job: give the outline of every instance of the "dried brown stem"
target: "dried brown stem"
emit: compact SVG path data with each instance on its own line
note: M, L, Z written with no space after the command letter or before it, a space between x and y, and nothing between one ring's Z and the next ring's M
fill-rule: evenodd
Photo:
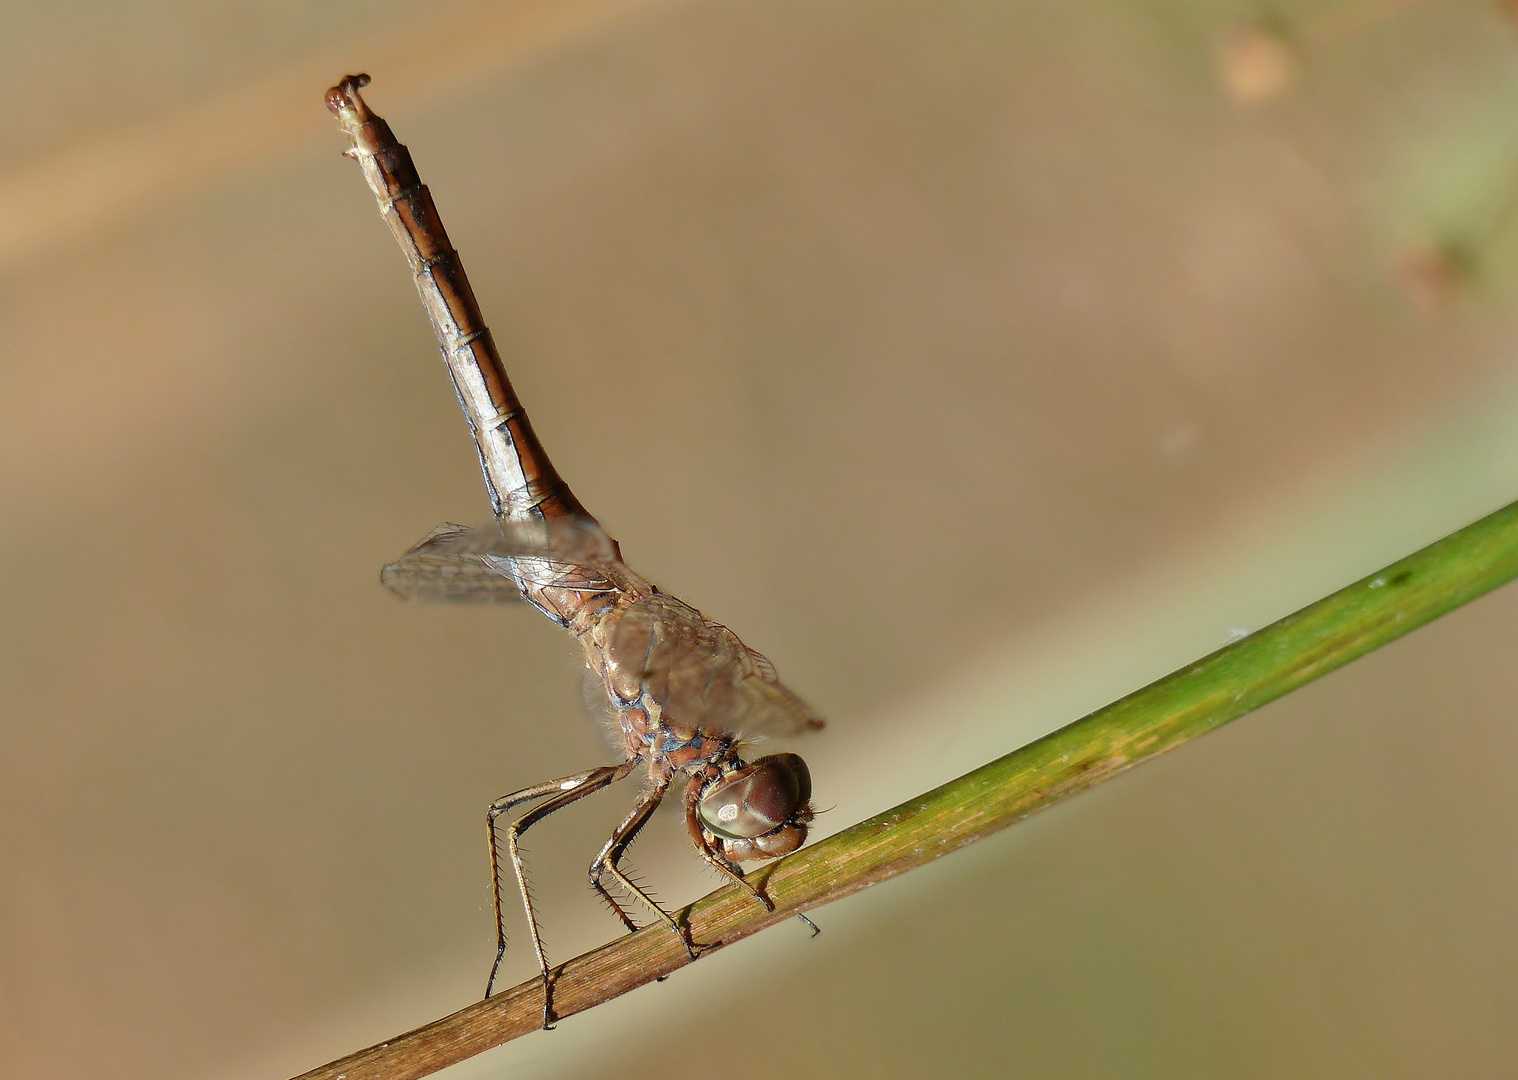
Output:
M1351 661L1518 576L1518 508L1517 502L1380 571L1059 730L919 797L754 872L752 878L776 904L768 913L734 885L717 890L681 913L704 955L809 908L841 898L946 854L1181 743L1205 733ZM542 1010L542 987L536 979L432 1023L308 1073L298 1080L413 1080L538 1028ZM560 1017L581 1012L688 964L687 951L667 927L657 924L571 960L556 970L554 1005Z

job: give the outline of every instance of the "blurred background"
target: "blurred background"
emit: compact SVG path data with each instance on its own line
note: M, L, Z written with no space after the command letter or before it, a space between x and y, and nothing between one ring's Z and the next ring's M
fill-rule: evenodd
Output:
M643 574L734 627L830 720L805 744L828 834L1026 742L1518 497L1518 25L1505 2L1034 0L585 0L69 3L0 10L0 845L0 1073L21 1078L282 1078L460 1008L482 992L492 945L482 811L503 792L607 760L598 733L579 714L574 645L532 610L406 606L382 592L376 570L438 522L489 516L471 446L401 258L321 101L336 77L358 69L432 188L521 394L558 466ZM813 914L824 934L783 925L614 1003L456 1067L450 1077L662 1076L1410 1077L1518 1075L1518 664L1518 591L1501 591L1230 727L948 859ZM561 960L614 936L583 869L632 795L622 790L540 827L529 846L551 954ZM661 815L631 857L662 898L681 904L712 888L673 815ZM505 978L531 976L530 949L515 948Z

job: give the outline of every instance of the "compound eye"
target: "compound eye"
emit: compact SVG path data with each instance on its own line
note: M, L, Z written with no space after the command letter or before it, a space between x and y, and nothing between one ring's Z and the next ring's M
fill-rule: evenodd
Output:
M754 839L776 831L787 824L809 801L811 793L810 774L803 760L796 754L778 754L760 759L731 773L709 786L697 805L701 822L716 835L729 839Z

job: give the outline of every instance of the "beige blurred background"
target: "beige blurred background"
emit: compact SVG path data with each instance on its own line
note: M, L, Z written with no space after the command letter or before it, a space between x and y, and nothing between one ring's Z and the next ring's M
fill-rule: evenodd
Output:
M532 611L406 607L382 593L375 571L438 521L487 515L472 450L402 263L320 99L337 75L370 71L370 100L411 147L463 255L522 397L561 469L642 572L737 629L831 720L807 746L828 833L1001 754L1518 496L1518 221L1518 29L1488 0L1291 2L1272 7L1182 0L878 0L145 3L77 2L0 10L0 818L0 1070L6 1077L282 1078L465 1005L481 992L492 951L482 809L506 790L603 761L606 751L578 711L574 647ZM1503 591L1211 737L929 868L814 913L821 937L784 925L616 1002L456 1068L453 1077L662 1076L1398 1077L1518 1075L1518 592ZM629 791L544 826L530 845L552 953L562 959L612 936L582 873ZM661 897L682 903L714 886L665 816L632 854ZM530 976L528 949L513 950L506 978Z

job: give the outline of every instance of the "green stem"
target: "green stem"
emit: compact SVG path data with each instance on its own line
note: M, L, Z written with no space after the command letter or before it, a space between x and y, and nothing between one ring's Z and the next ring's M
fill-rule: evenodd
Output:
M1324 599L970 773L750 874L776 907L768 913L734 885L716 891L681 913L694 939L707 953L805 910L845 896L944 855L1150 757L1192 739L1310 682L1518 576L1518 508L1517 502ZM536 979L404 1035L303 1075L299 1080L418 1078L537 1028L542 1004L541 987ZM558 1015L569 1016L660 977L689 962L683 948L666 927L651 926L570 961L556 971L554 1002Z

